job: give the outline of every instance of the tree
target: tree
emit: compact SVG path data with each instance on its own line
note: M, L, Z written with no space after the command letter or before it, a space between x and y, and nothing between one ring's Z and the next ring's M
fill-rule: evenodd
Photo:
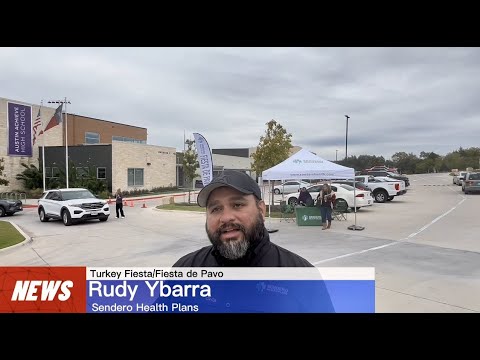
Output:
M273 119L266 123L267 127L265 135L260 137L259 144L256 151L251 156L253 160L252 168L259 177L264 170L265 170L276 165L285 160L289 157L291 146L292 148L291 139L292 135L285 130L282 126Z
M407 154L406 152L398 152L394 154L391 157L395 167L399 169L404 173L415 173L417 163L418 163L419 159L417 156L412 153Z
M41 188L43 187L43 174L41 170L40 170L33 164L28 165L24 163L20 164L26 169L21 173L16 175L16 179L24 182L25 188L31 190Z
M194 140L186 140L185 143L187 146L187 148L183 155L183 161L182 159L184 173L186 180L187 178L187 183L190 183L189 190L188 201L190 204L190 197L191 187L193 187L193 180L197 175L196 171L199 166L198 158Z
M0 161L0 185L9 185L9 181L5 179L2 179L2 176L4 176L3 171L4 171L4 167L3 162L4 164L4 158L1 158Z

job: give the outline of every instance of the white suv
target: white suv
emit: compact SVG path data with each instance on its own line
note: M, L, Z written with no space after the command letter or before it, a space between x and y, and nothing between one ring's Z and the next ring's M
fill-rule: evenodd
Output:
M66 189L54 189L46 191L38 201L38 212L40 221L47 222L50 218L55 219L61 219L66 227L73 223L78 222L95 219L102 221L106 221L110 214L110 208L106 200L102 200L95 197L89 190L82 188L70 188Z

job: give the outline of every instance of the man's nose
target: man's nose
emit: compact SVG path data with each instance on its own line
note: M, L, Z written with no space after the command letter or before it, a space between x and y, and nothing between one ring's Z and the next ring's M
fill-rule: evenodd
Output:
M220 219L221 222L223 223L227 223L233 221L235 218L234 211L233 209L229 207L225 207L222 212Z

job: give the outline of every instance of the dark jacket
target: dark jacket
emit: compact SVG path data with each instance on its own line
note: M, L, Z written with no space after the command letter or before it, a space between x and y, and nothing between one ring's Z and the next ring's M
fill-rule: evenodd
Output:
M250 248L244 258L236 260L230 260L221 256L218 251L211 245L186 255L179 259L172 267L266 267L314 267L307 260L275 244L270 241L268 232L265 228L263 237Z
M122 204L123 202L123 198L122 194L116 194L116 204Z
M306 191L302 191L299 193L298 202L299 204L303 204L307 206L312 206L313 204L313 199L311 195L307 189Z

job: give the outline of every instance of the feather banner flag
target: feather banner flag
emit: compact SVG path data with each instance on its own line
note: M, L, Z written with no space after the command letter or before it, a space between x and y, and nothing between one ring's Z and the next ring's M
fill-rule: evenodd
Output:
M207 141L202 135L198 133L193 133L194 137L196 149L197 150L200 169L203 186L207 185L212 181L213 177L213 163L211 150Z

